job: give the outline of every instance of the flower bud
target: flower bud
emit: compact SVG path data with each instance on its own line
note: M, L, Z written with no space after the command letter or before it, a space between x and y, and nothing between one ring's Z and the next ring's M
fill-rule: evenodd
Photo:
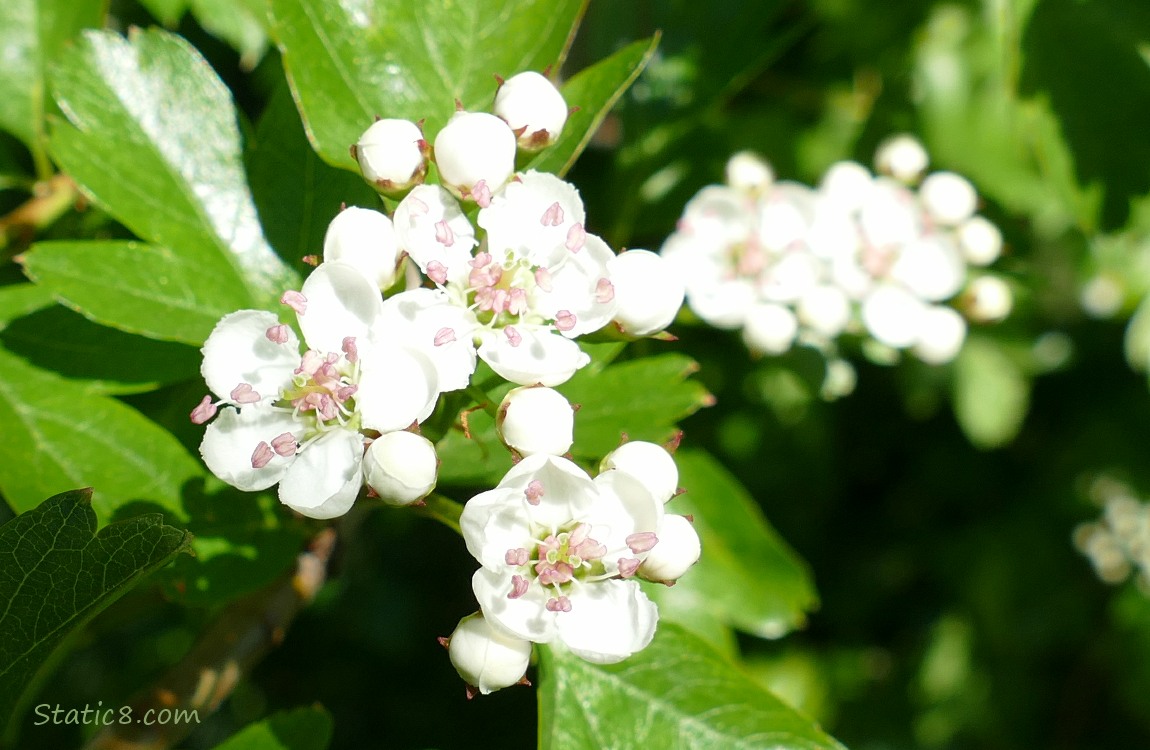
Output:
M614 320L626 335L638 337L647 336L665 329L674 319L683 303L685 291L684 282L671 264L659 255L650 251L637 249L625 251L608 262L609 279L613 287L617 310Z
M958 354L964 342L967 330L966 322L956 310L945 306L931 306L923 313L918 339L913 348L914 354L925 363L933 365L940 365L950 361Z
M827 338L833 338L845 329L850 320L850 303L845 293L838 286L823 284L808 289L799 300L798 309L798 316L807 327Z
M371 125L352 148L353 155L359 163L363 177L382 192L393 195L423 182L427 169L427 144L419 127L411 121L400 119L380 119Z
M747 310L743 331L743 338L749 348L759 353L772 355L786 352L794 342L798 329L798 321L794 313L788 308L782 305L770 303L759 303L752 306Z
M977 194L972 184L963 177L952 172L936 172L928 176L919 188L919 198L926 212L937 222L946 226L956 226L973 216L977 206Z
M965 312L970 319L982 323L992 323L1001 321L1008 316L1013 306L1013 295L1010 288L1004 280L996 276L985 275L972 280L965 293Z
M438 462L434 444L420 435L404 431L397 431L383 434L372 442L366 452L363 463L366 482L386 504L399 506L411 504L427 496L437 483Z
M574 412L569 402L559 392L545 386L524 386L511 389L504 398L497 412L497 428L504 444L524 456L543 454L560 456L569 451L573 442Z
M384 214L375 210L356 207L348 207L337 214L330 224L325 235L323 255L325 262L342 261L353 266L382 290L391 286L396 278L399 251L392 221Z
M518 146L526 151L538 151L554 143L561 133L568 116L568 107L562 95L552 82L538 72L526 71L513 76L502 83L496 95L493 107L494 114L503 119L518 136Z
M985 266L994 262L1000 255L1003 244L1002 232L991 222L982 216L973 216L961 224L957 229L958 241L966 260L970 263L977 266Z
M875 287L863 301L861 309L862 321L873 338L885 345L898 349L906 348L917 341L926 305L921 299L903 287L895 284L882 284Z
M725 171L727 184L736 189L748 192L763 192L774 182L774 173L769 163L756 153L749 151L740 151L729 158Z
M670 453L659 445L644 441L630 441L621 445L605 457L600 463L600 472L617 470L636 478L658 500L664 503L668 502L678 492L678 469Z
M484 618L480 611L461 619L448 641L448 651L451 662L462 679L485 695L520 682L524 677L530 658L532 646L530 641L504 635L491 627Z
M857 211L864 203L868 194L874 188L874 177L863 165L852 161L839 161L830 166L819 183L819 194L825 204L836 210L847 212Z
M668 582L675 581L700 559L701 551L700 539L691 522L683 515L667 514L663 519L657 532L658 541L648 553L638 570L639 575L651 581Z
M919 140L908 134L899 134L888 138L881 143L876 151L875 162L878 171L889 175L902 182L910 183L918 180L929 165L929 156Z
M507 123L495 116L487 113L458 111L435 138L434 153L442 184L459 197L482 200L484 194L495 192L504 185L513 173L517 139ZM485 190L476 192L475 187L482 182Z

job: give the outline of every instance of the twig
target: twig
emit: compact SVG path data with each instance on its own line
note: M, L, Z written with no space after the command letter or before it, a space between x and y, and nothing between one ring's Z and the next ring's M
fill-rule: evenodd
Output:
M196 710L200 719L216 710L250 669L270 650L281 643L290 624L298 613L313 600L327 576L327 568L336 540L336 532L329 527L314 537L307 551L299 555L295 571L256 594L229 605L205 632L189 653L149 690L131 701L132 717L144 717L149 710ZM90 740L84 750L158 750L175 746L198 725L191 721L148 725L144 723L109 724Z
M31 198L6 215L0 217L0 256L7 261L29 243L38 231L48 227L69 210L81 197L75 182L66 174L57 174L46 180L35 184Z

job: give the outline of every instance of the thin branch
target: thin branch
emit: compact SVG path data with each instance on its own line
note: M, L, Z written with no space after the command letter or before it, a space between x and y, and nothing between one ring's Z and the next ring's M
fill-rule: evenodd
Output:
M0 255L6 261L29 244L37 232L48 227L74 206L81 197L76 183L66 174L57 174L46 180L35 184L31 198L6 215L0 217Z

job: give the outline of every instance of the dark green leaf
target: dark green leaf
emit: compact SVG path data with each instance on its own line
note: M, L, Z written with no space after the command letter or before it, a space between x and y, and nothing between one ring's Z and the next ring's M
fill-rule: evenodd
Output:
M0 6L0 49L4 50L4 61L0 69L0 128L18 137L35 152L44 150L44 117L52 103L46 93L45 76L47 64L59 54L67 41L79 33L82 28L100 26L106 7L106 0L5 0Z
M272 97L263 115L246 157L253 196L268 238L281 257L294 262L306 255L322 253L324 235L328 225L344 204L379 209L380 203L377 193L358 175L331 167L318 157L309 143L288 88L282 85Z
M640 74L654 54L659 42L659 34L654 37L628 45L611 56L579 72L563 85L562 92L569 107L579 107L570 117L559 140L530 163L529 168L561 174L566 173L586 147L604 119L622 95Z
M377 115L426 121L425 132L435 134L452 114L456 98L470 110L488 110L496 90L495 74L506 77L525 70L540 70L560 64L586 0L503 0L480 3L412 3L405 0L367 0L357 3L334 3L323 0L272 0L273 29L292 87L316 149L327 162L347 168L356 168L347 151Z
M134 31L129 40L109 32L90 32L62 57L52 76L56 98L70 121L54 128L51 141L53 157L99 203L140 237L172 250L182 263L198 270L201 286L220 286L217 296L230 295L229 309L264 305L298 281L264 241L242 167L240 136L230 93L205 60L185 41L164 30ZM162 317L168 310L161 304L154 317Z
M333 726L330 714L321 707L315 706L279 712L261 721L249 725L223 743L215 746L214 750L324 750L330 743Z
M176 26L188 7L191 0L139 0L142 5L159 21L164 25L170 27Z
M539 698L540 712L539 747L543 750L577 750L673 748L680 750L719 748L726 750L843 750L842 746L811 721L798 714L694 636L670 623L660 623L655 639L646 649L620 664L603 666L590 664L558 648L541 647Z
M197 345L201 344L222 316L244 306L245 290L235 275L224 273L218 277L206 275L198 261L166 248L129 241L57 241L37 244L25 257L25 269L30 278L49 289L71 307L98 322L132 333Z
M578 372L571 380L557 388L572 403L580 406L575 422L575 455L597 459L617 447L624 432L631 438L662 442L673 436L676 423L699 408L713 403L713 398L700 383L686 379L699 368L694 361L682 354L668 353L611 365L600 370L590 366Z
M670 502L668 511L694 515L694 524L702 543L702 559L662 598L700 598L724 621L738 629L764 637L776 638L805 623L805 614L817 605L817 598L808 568L764 518L759 507L737 480L706 452L684 449L675 455L680 473L679 483L687 491Z
M186 481L203 473L198 461L192 459L172 435L119 401L90 393L82 386L31 366L9 353L0 349L0 435L0 490L17 513L31 509L44 497L78 485L98 487L93 502L95 510L106 520L120 507L134 501L150 502L182 519L185 515L180 501Z
M96 533L97 518L90 506L91 490L75 490L56 495L0 528L0 721L9 719L25 686L60 642L129 589L132 585L189 547L190 534L163 524L161 515L142 515L112 524Z
M994 448L1010 443L1021 428L1029 407L1030 382L1027 376L1015 361L993 340L978 336L970 336L954 364L953 399L954 411L959 424L973 444L982 448Z

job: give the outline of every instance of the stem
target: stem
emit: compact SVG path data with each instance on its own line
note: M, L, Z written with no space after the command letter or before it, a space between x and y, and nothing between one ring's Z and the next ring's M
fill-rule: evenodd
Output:
M178 709L197 712L199 720L217 709L254 665L270 650L281 643L287 629L298 613L312 601L327 578L327 568L336 540L336 532L328 527L314 536L308 550L300 554L294 571L253 595L229 604L206 630L192 649L145 693L131 700L131 715L138 723L107 725L87 743L84 750L158 750L175 746L199 725L196 721L144 724L143 720L149 710Z
M70 210L80 197L76 183L66 174L57 174L46 181L36 183L33 190L33 197L0 219L0 257L6 260L14 256L19 248L29 243L37 232L49 226Z
M431 519L436 520L460 534L461 530L459 521L463 508L462 504L437 493L433 493L424 499L424 505L411 506L417 513Z
M466 390L476 401L477 405L484 409L488 414L494 418L497 416L497 407L493 401L483 389L474 384L469 384Z

